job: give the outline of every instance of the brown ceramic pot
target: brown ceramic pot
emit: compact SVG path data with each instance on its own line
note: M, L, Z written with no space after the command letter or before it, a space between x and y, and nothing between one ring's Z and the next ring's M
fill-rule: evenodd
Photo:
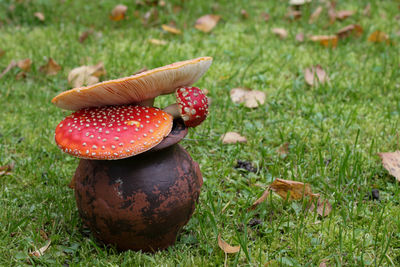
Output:
M84 222L92 231L95 237L105 243L114 245L120 250L140 250L150 252L164 249L173 244L180 230L189 220L193 212L198 199L203 181L199 166L182 146L176 144L182 137L174 137L177 131L176 124L170 138L153 149L139 155L125 159L117 160L91 160L81 159L74 178L75 195L79 212ZM178 128L178 134L182 134Z

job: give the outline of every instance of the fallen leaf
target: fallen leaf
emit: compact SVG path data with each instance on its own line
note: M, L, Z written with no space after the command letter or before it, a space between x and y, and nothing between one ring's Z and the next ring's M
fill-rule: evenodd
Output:
M148 42L155 45L167 45L167 41L158 39L149 39Z
M46 65L44 65L39 68L40 72L42 72L48 75L55 75L61 70L61 66L56 63L52 58L49 58L49 59Z
M40 229L39 234L40 232L40 236L45 240L48 240L49 239L47 233L42 229Z
M354 11L346 10L342 10L337 12L336 13L336 18L340 20L343 20L351 16L355 13Z
M220 233L218 236L218 245L225 253L229 254L236 253L240 251L240 246L232 246L230 245L222 239Z
M222 134L221 140L223 144L229 144L242 143L246 143L247 141L246 137L242 136L238 133L234 132L228 132L223 135Z
M277 153L282 156L284 156L288 154L289 152L289 145L291 145L287 142L283 144L277 149Z
M246 10L244 9L243 8L240 12L241 14L241 16L243 19L247 19L249 16Z
M319 199L315 202L317 202L317 208L316 210L318 214L322 217L326 217L327 216L331 213L332 209L332 205L330 204L328 200L323 200ZM309 211L312 212L315 210L315 206L314 201L313 201L310 206Z
M10 164L8 164L6 165L0 166L0 176L4 175L8 175L11 174L11 173L14 168L14 163Z
M266 97L264 92L256 90L250 90L242 88L233 88L230 92L230 96L232 101L235 103L244 103L246 107L251 108L255 108L265 103L265 97Z
M343 39L353 34L354 36L359 37L361 36L363 32L363 28L360 25L356 24L351 24L339 30L336 34L337 35L339 39Z
M154 23L158 22L159 15L158 13L158 9L156 8L152 8L144 14L142 21L143 25L151 25L149 24Z
M5 53L6 52L2 49L0 49L0 57L2 57Z
M108 17L113 21L119 21L124 19L125 17L126 12L128 8L127 6L120 4L118 6L117 4L111 12L111 15Z
M329 267L330 265L329 264L329 260L327 259L323 259L319 265L319 267Z
M106 72L104 68L104 64L100 61L99 63L93 66L83 66L75 68L71 70L68 76L68 82L74 87L79 87L91 85L96 83L99 82L99 77L106 74Z
M262 19L266 22L268 22L270 18L270 15L267 13L263 12L261 15Z
M43 22L45 19L45 17L43 13L39 12L35 12L34 15L37 19Z
M32 62L29 58L28 58L21 60L17 62L17 66L22 70L26 72L28 72L30 70Z
M319 197L319 194L313 194L310 186L311 185L300 182L276 178L270 186L269 184L269 189L277 194L283 198L286 199L289 193L289 200L299 200L303 198L305 196L310 196L311 198L315 197Z
M274 34L278 36L282 39L283 39L287 38L288 34L286 30L282 28L273 28L272 31Z
M309 24L311 24L315 22L320 16L323 10L322 6L318 6L310 16L309 20Z
M291 8L288 12L288 13L285 14L285 18L292 20L296 20L301 18L302 14L301 11L297 10L292 10Z
M378 43L382 42L386 42L388 44L390 43L389 36L384 32L378 30L374 32L368 37L368 41L371 42Z
M329 24L333 24L336 20L336 14L335 7L336 5L334 1L330 1L332 2L329 2L328 13L329 20Z
M254 210L257 206L263 202L268 198L270 191L269 187L267 187L267 188L263 193L261 197L256 200L248 210Z
M392 152L378 153L378 154L382 160L383 165L385 169L389 171L389 173L393 176L400 182L400 151L394 151L396 152Z
M370 16L371 14L371 5L369 2L365 7L362 13L363 13L364 16Z
M290 0L289 3L291 5L297 6L307 4L305 3L309 3L312 1L310 0Z
M222 17L218 15L208 14L209 15L205 15L197 19L195 24L195 28L201 31L206 33L210 32L213 28L215 28L221 18Z
M93 29L88 29L90 30L87 30L81 33L81 35L79 37L79 42L82 43L94 32Z
M296 40L296 41L300 42L304 42L304 37L305 37L303 33L298 33L295 38Z
M173 8L173 13L177 14L181 12L182 11L182 7L178 5L174 5Z
M314 35L309 37L309 39L314 42L318 42L325 47L330 47L334 48L337 47L338 39L339 38L335 35Z
M17 61L16 63L13 59L9 64L0 74L0 79L12 69L17 66Z
M39 257L43 255L44 253L49 247L51 243L51 239L50 241L49 239L45 246L41 247L41 248L29 253L30 257L31 256Z
M317 85L327 83L325 82L329 81L329 78L327 74L319 64L318 65L310 67L311 68L306 68L304 72L304 77L307 84L311 86L315 86Z
M177 29L176 27L164 24L161 25L163 30L170 33L178 35L182 33L181 30Z
M16 74L18 75L15 76L16 80L25 79L27 77L27 73L23 71L20 72Z

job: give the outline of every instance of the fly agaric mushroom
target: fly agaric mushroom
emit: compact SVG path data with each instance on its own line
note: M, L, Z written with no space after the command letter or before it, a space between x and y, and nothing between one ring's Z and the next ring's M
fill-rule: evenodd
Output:
M172 117L167 113L156 108L130 105L128 106L113 106L90 108L82 109L68 116L56 127L55 136L56 143L64 152L81 158L92 159L120 159L139 154L148 150L160 143L170 132L172 127Z
M212 57L202 57L194 59L178 62L158 68L150 70L128 77L106 81L85 87L76 88L63 92L52 99L52 103L63 109L72 110L77 110L88 107L97 107L111 105L138 104L140 105L151 106L155 97L162 95L173 93L178 87L185 86L189 86L198 80L208 69L212 62Z
M202 76L211 64L213 58L204 57L191 60L179 62L124 78L99 83L91 86L72 89L57 95L52 101L57 107L77 111L67 117L57 126L55 139L59 147L65 152L81 159L71 184L74 189L78 210L84 223L90 228L95 236L107 244L113 244L120 250L132 249L152 252L166 248L174 243L180 230L190 219L199 196L203 180L198 164L192 159L187 151L177 143L186 135L187 129L179 120L172 121L172 117L167 112L152 107L154 98L160 95L172 93L180 88L176 93L178 100L176 106L182 110L182 118L186 120L186 125L193 127L205 119L207 112L207 100L201 92L188 96L195 90L188 87ZM206 105L197 110L193 109L200 103Z
M202 91L202 90L196 87L181 87L177 89L175 94L177 99L177 103L171 105L163 109L166 112L174 116L174 118L182 118L184 122L187 127L195 127L197 126L206 119L208 112L208 100L206 95Z

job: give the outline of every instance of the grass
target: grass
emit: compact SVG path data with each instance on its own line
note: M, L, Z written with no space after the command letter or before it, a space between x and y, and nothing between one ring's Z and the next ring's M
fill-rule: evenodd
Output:
M116 1L0 1L0 48L7 52L0 59L0 71L12 60L30 58L34 64L25 79L16 80L17 69L13 69L1 79L0 146L0 166L14 162L15 168L10 175L0 176L0 266L16 266L30 264L41 266L219 266L225 264L243 266L262 266L269 262L273 266L317 266L324 260L339 266L400 266L400 186L382 166L376 153L399 149L398 123L400 118L400 69L398 24L394 23L399 13L398 2L371 0L371 17L363 16L364 1L337 1L337 9L358 10L354 16L327 27L326 11L315 24L309 24L307 19L318 3L303 7L303 17L295 22L283 18L287 10L286 1L251 1L245 5L240 1L166 1L166 7L137 6L131 1L120 1L128 6L128 19L118 22L109 21L108 16ZM196 211L174 246L153 255L130 251L119 253L98 243L82 225L76 207L73 191L67 187L79 160L60 152L53 140L55 126L70 112L58 109L49 102L55 95L68 88L67 75L72 68L103 61L107 70L106 79L127 76L145 66L151 68L204 55L215 57L212 67L195 85L209 89L212 102L210 116L201 126L193 130L181 143L199 163L204 176L204 185ZM247 209L276 177L310 183L314 191L330 201L334 208L326 219L306 211L304 202L288 202L274 195L250 213ZM359 23L364 29L363 37L340 41L337 49L327 49L315 43L298 43L293 39L297 33L314 34L332 34L350 23ZM232 103L228 91L235 87L247 87L264 91L267 95L267 102L256 110ZM303 74L304 68L320 63L330 76L330 83L315 88L305 85ZM194 21L203 14L219 13L223 19L210 35L193 29ZM236 131L247 137L247 144L223 145L218 139L226 131ZM217 243L218 232L229 244L241 245L241 252L225 258ZM51 57L64 68L55 76L46 76L37 70ZM378 29L388 33L394 45L367 43L368 35ZM152 8L159 9L159 20L145 27L134 15L134 9L142 16ZM238 159L252 162L260 170L255 174L234 169ZM46 244L44 232L52 240L50 247L41 258L30 258L27 253ZM160 24L175 21L184 34L175 36L162 32ZM285 27L290 35L282 41L270 32L273 27ZM276 154L277 148L285 142L290 142L290 151L286 158ZM78 42L80 33L92 27L95 33L82 44ZM148 44L150 38L168 40L166 47ZM165 106L173 101L171 97L158 97L157 106ZM371 188L380 190L380 201L370 201ZM47 18L42 23L32 15L39 10ZM271 14L270 22L264 22L260 15L263 11ZM239 14L244 7L250 17L244 20ZM182 12L173 13L173 5L182 5ZM253 219L261 220L261 224L250 226Z

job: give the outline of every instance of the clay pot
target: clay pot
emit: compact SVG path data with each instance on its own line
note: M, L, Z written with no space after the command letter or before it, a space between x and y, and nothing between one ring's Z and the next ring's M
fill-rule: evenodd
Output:
M195 208L203 181L199 166L182 146L176 144L182 137L176 138L176 133L182 134L175 124L175 138L172 130L171 138L167 139L152 150L130 158L118 160L81 160L74 176L75 193L78 209L83 221L92 231L95 237L105 243L114 245L120 250L140 250L150 252L164 249L173 244L180 230L189 220ZM178 124L178 128L182 126Z

